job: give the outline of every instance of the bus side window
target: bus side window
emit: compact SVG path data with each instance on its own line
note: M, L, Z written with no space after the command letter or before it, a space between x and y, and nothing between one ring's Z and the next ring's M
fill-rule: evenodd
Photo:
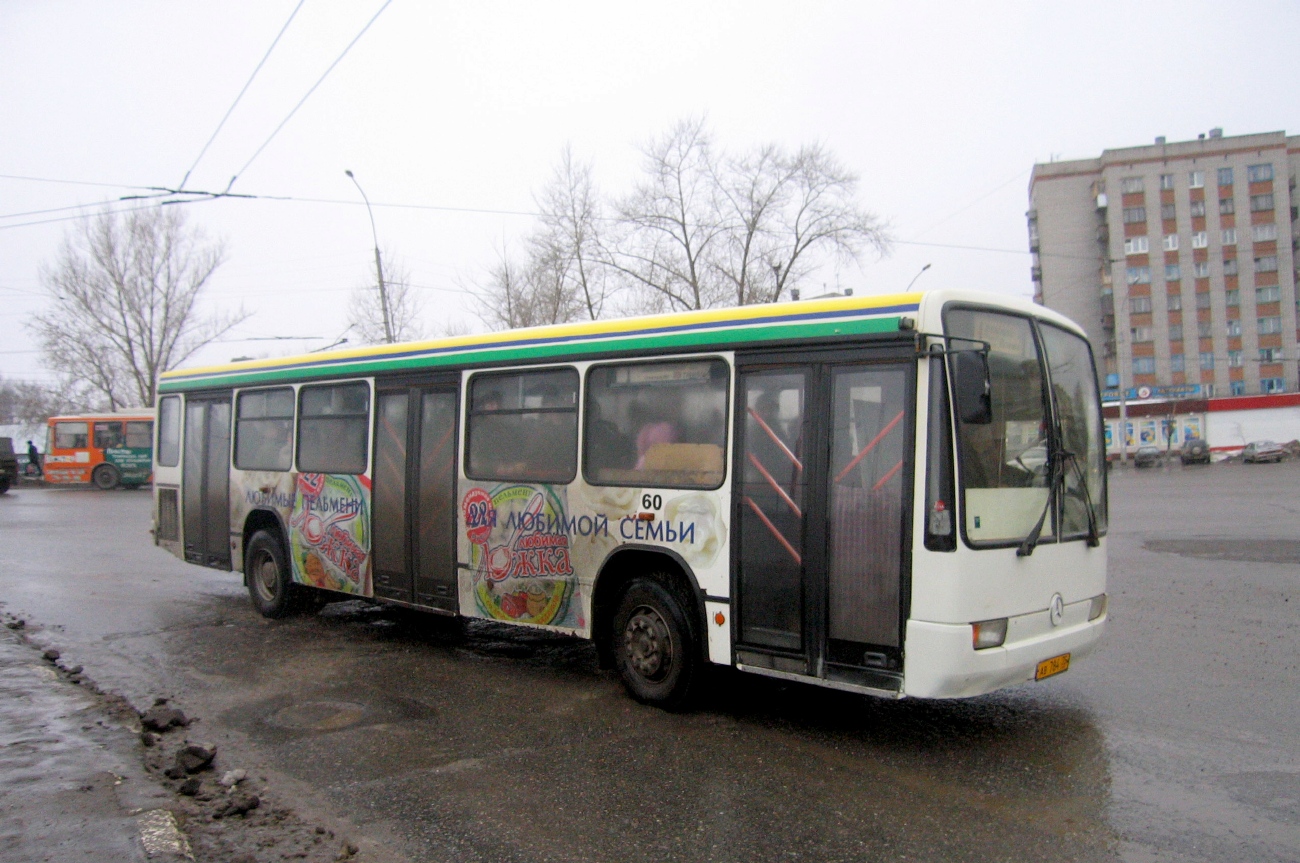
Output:
M476 375L471 381L466 464L467 477L478 479L549 483L569 483L576 474L577 450L577 405L578 375L574 369L543 369L524 373Z
M300 419L298 433L298 466L301 471L317 473L363 474L367 465L369 422L369 385L363 382L305 387L300 390Z
M238 396L235 453L235 466L240 469L286 471L292 467L292 446L294 411L294 394L292 388L285 388L243 392Z
M123 441L122 422L94 422L94 446L99 449L116 448L122 447Z
M149 421L127 421L126 426L125 444L127 448L136 449L146 449L152 446L153 434L153 423Z
M175 466L179 464L180 454L180 398L176 396L168 396L160 399L158 417L159 427L158 448L156 453L157 463L161 466Z
M55 424L54 437L54 447L58 449L86 449L88 442L89 423L83 421L75 421L71 422L59 422Z

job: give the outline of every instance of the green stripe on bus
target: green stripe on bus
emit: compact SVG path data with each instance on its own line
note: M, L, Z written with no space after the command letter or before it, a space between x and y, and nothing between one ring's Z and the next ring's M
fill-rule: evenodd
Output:
M568 343L496 349L487 348L397 359L375 359L365 358L319 367L293 367L268 371L235 372L196 379L160 382L158 392L167 393L212 387L270 383L288 379L350 377L374 373L556 358L580 360L585 355L616 351L658 351L667 349L708 347L755 341L790 341L838 336L860 335L899 331L899 316L847 319L811 324L787 324L699 331L664 335L632 337L594 337L579 344Z

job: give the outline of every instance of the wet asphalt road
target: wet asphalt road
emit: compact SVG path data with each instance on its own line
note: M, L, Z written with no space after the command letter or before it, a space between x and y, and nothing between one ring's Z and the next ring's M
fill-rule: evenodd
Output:
M174 698L226 752L263 772L301 811L343 821L395 859L473 861L1109 860L1274 861L1300 857L1300 464L1115 471L1112 479L1110 629L1100 650L1059 678L961 702L886 702L730 673L716 674L702 708L688 715L667 714L629 701L584 642L476 625L464 639L425 617L334 603L319 613L271 623L253 613L237 575L185 565L150 544L148 492L20 489L0 498L0 602L8 613L21 614L101 686L144 706L158 694Z

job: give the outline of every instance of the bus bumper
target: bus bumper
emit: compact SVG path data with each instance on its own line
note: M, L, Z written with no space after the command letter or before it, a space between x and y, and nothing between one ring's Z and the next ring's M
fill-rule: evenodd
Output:
M1050 627L1047 610L1010 619L1006 642L1000 648L973 649L971 626L909 620L907 626L905 672L903 695L910 697L935 698L956 698L982 695L1006 686L1034 680L1039 662L1070 653L1070 666L1093 650L1102 635L1107 618L1105 613L1093 621L1087 621L1089 600L1066 606L1066 615L1060 626Z

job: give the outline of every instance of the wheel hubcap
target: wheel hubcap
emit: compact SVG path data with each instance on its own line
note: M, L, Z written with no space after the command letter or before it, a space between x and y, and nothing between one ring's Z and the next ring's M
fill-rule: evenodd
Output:
M653 608L643 606L636 609L628 621L624 635L624 643L629 665L639 676L652 681L663 679L672 667L672 643L671 632L661 615Z
M263 598L269 601L275 599L278 579L278 568L270 555L262 555L254 568L256 583L258 589Z

